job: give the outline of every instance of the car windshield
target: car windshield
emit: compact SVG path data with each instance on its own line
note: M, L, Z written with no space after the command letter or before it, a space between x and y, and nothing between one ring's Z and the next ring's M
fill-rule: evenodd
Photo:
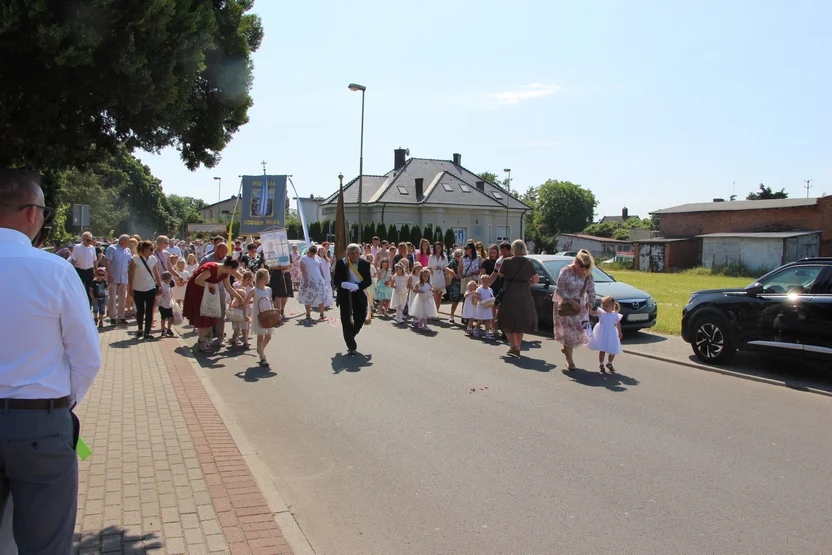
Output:
M794 266L760 279L759 282L763 287L764 293L787 293L791 292L804 293L808 293L820 273L822 268L819 266Z
M544 266L556 281L562 268L572 263L570 260L549 260L543 262ZM593 278L595 283L610 283L614 281L613 278L598 268L596 266L593 270Z

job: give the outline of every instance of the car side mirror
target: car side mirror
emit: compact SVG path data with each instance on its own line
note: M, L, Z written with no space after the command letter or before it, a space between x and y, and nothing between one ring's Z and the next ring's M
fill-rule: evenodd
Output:
M755 282L745 288L745 293L749 296L756 296L760 294L764 291L764 286L758 282Z
M549 279L547 278L543 278L542 281L543 287L548 289L550 287L551 283Z

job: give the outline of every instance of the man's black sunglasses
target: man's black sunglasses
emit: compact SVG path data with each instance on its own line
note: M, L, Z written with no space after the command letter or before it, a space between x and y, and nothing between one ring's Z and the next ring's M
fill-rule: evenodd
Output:
M32 204L25 204L18 207L18 210L23 210L30 207L34 207L39 208L43 210L44 219L45 221L50 219L52 215L54 210L53 208L31 203Z

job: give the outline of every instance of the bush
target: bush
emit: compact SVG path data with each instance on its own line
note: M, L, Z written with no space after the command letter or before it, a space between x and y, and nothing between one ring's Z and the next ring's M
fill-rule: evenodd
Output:
M399 240L399 235L397 230L395 224L390 224L387 231L387 239L389 243L398 245Z
M404 224L399 230L398 237L400 242L407 242L411 241L411 230L409 224Z
M712 276L739 277L755 279L763 275L770 270L766 268L759 268L753 269L748 267L742 263L738 262L715 266L714 268L698 267L692 268L680 272L687 275L702 276Z
M598 265L602 270L607 271L626 271L633 270L634 266L632 261L626 262L615 261L615 262L608 264L602 264Z
M417 251L419 250L419 245L421 241L422 237L421 228L416 224L412 229L410 233L410 237L409 241L415 246Z
M444 240L445 246L448 250L452 249L455 243L456 237L455 233L454 233L453 229L449 228L445 231Z
M379 222L376 227L375 235L382 241L388 240L387 228L385 227L383 223Z

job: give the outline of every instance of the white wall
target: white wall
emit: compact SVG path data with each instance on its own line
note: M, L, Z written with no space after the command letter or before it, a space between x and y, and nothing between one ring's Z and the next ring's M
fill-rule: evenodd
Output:
M708 268L730 264L740 263L751 269L772 269L780 266L783 255L784 240L777 238L723 237L708 238L704 236L702 250L702 265Z

